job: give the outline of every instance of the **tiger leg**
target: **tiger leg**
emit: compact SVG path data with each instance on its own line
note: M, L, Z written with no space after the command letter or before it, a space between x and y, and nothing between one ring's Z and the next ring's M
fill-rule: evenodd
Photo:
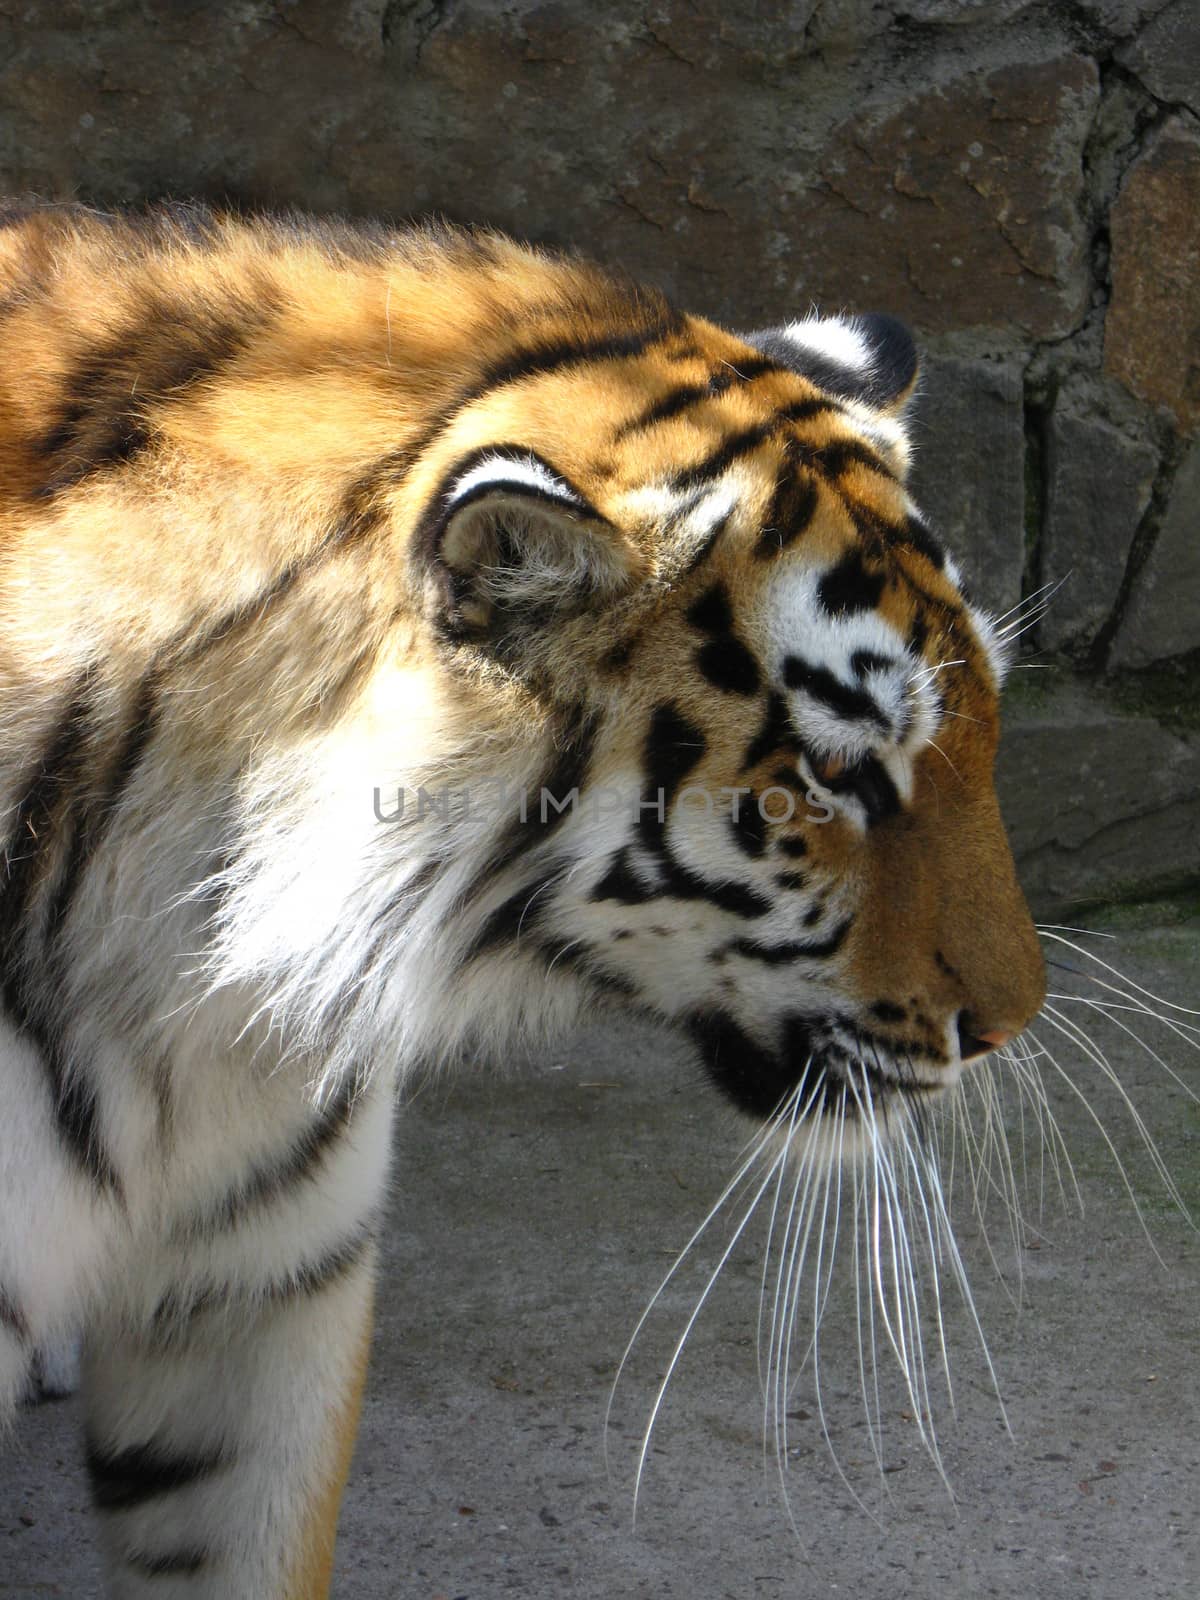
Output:
M388 1172L393 1095L383 1075L352 1101L297 1115L282 1074L265 1079L259 1094L283 1096L266 1122L267 1143L185 1202L182 1194L110 1303L89 1328L83 1371L89 1466L114 1597L199 1600L322 1600L328 1591L338 1506L353 1444L369 1340L376 1254L374 1236ZM214 1174L221 1154L216 1145L202 1172ZM294 1121L281 1143L281 1123L288 1114ZM238 1123L260 1121L250 1110Z
M0 1431L18 1403L30 1395L38 1354L57 1348L72 1350L74 1329L98 1294L127 1232L118 1180L109 1168L95 1159L96 1145L76 1137L82 1121L55 1099L46 1065L38 1048L0 1013Z
M89 1335L84 1364L88 1466L108 1562L110 1591L119 1600L187 1596L189 1600L324 1600L329 1588L338 1508L352 1450L369 1343L375 1262L375 1243L366 1237L322 1262L297 1265L293 1280L251 1308L222 1299L220 1305L191 1307L180 1325L133 1330L103 1322Z

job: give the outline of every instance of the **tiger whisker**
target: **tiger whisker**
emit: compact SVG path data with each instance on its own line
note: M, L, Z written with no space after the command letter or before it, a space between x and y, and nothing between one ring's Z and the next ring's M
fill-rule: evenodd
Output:
M1044 603L1066 581L1065 578L1058 580L1048 580L1022 598L1004 612L990 619L993 627L1032 605Z
M1051 1047L1049 1035L1074 1049L1116 1093L1173 1204L1186 1216L1184 1201L1146 1124L1101 1044L1070 1008L1108 1022L1191 1095L1191 1091L1136 1022L1150 1018L1194 1047L1200 1046L1197 1012L1164 1002L1085 949L1083 963L1051 961L1079 982L1083 992L1050 990L1038 1025L965 1075L938 1105L878 1090L888 1078L916 1087L920 1076L907 1057L888 1066L877 1049L842 1080L840 1099L810 1059L800 1083L763 1127L717 1202L678 1257L643 1315L618 1370L617 1381L654 1305L713 1219L733 1207L728 1233L673 1346L642 1435L634 1484L634 1513L645 1475L651 1438L686 1343L730 1256L756 1213L766 1213L756 1339L762 1402L762 1447L771 1453L787 1515L799 1538L788 1486L790 1410L799 1376L811 1366L813 1407L823 1444L842 1484L859 1508L878 1524L839 1456L839 1424L827 1387L825 1365L837 1265L846 1259L852 1281L855 1367L867 1439L884 1495L890 1500L880 1351L889 1350L918 1438L951 1499L955 1497L941 1448L934 1397L955 1417L959 1406L950 1357L949 1285L953 1282L971 1327L1007 1432L1012 1432L998 1377L953 1222L950 1201L957 1190L966 1196L992 1270L1015 1309L1022 1303L1032 1205L1040 1224L1049 1183L1082 1213L1084 1197L1064 1130L1050 1098L1049 1083L1061 1080L1082 1104L1100 1135L1157 1259L1134 1183L1096 1104ZM1073 943L1054 928L1048 942ZM996 1234L996 1205L1000 1206L1004 1233Z
M766 1364L763 1353L763 1337L768 1281L779 1218L779 1206L789 1165L780 1163L769 1219L763 1254L763 1262L760 1283L756 1341L756 1350L759 1382L765 1397L767 1390L767 1372L769 1368L769 1348ZM800 1094L793 1095L793 1108L785 1140L790 1151L795 1136L800 1106ZM764 1414L764 1446L765 1450L767 1420ZM808 1071L807 1065L801 1081L801 1089ZM774 1323L772 1319L772 1343Z
M840 1479L857 1505L878 1526L879 1522L854 1488L840 1462L830 1431L820 1374L819 1341L820 1328L828 1298L829 1276L836 1247L840 1214L840 1202L835 1206L833 1233L829 1246L830 1267L827 1271L824 1293L821 1286L821 1259L827 1232L826 1223L831 1185L840 1197L841 1177L840 1158L844 1151L842 1142L846 1107L846 1091L844 1086L837 1114L839 1123L838 1164L827 1162L821 1226L818 1233L818 1249L814 1280L813 1305L813 1325L810 1343L813 1365L814 1394L821 1433ZM784 1398L786 1404L788 1386L785 1371Z
M1083 946L1062 937L1063 931L1074 931L1088 934L1093 930L1064 928L1059 925L1038 925L1038 931L1042 935L1068 947L1090 962L1104 969L1122 983L1128 984L1129 988L1171 1012L1200 1017L1200 1009L1179 1005L1153 993ZM1093 976L1090 981L1101 982ZM1097 937L1113 937L1101 934Z
M796 1287L803 1269L813 1218L810 1200L816 1174L816 1165L811 1159L811 1153L820 1131L819 1122L810 1124L805 1150L798 1163L789 1204L781 1251L772 1316L771 1339L767 1355L768 1391L764 1398L764 1431L771 1424L777 1464L786 1454L786 1391L786 1380L780 1376L786 1373L786 1352L794 1327Z
M777 1164L787 1159L787 1148L785 1144L769 1163L766 1175L756 1189L752 1198L721 1254L716 1266L708 1278L676 1342L664 1375L659 1385L644 1431L636 1467L631 1520L635 1523L642 1479L653 1433L667 1390L688 1338L722 1271L771 1181Z
M603 1424L603 1447L606 1470L611 1474L608 1446L612 1411L620 1381L637 1341L660 1299L704 1234L753 1169L776 1135L790 1103L797 1099L798 1089L790 1095L773 1118L769 1119L747 1143L739 1166L705 1216L675 1258L645 1307L634 1328L619 1362L610 1388ZM787 1146L772 1163L772 1171L787 1151Z
M1140 1113L1109 1062L1105 1053L1079 1025L1065 1016L1057 1007L1047 1004L1042 1012L1046 1019L1079 1046L1117 1092L1138 1134L1159 1178L1175 1206L1185 1217L1189 1215L1186 1205L1155 1142ZM1148 1238L1149 1233L1124 1168L1118 1166ZM1093 1116L1113 1156L1117 1159L1113 1143L1093 1112Z

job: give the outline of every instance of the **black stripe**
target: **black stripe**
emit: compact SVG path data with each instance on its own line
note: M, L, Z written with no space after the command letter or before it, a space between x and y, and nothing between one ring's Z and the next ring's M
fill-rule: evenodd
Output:
M304 1264L284 1279L270 1286L266 1296L274 1303L284 1302L300 1297L315 1297L340 1281L364 1260L374 1243L374 1229L365 1229L347 1242L332 1249L314 1261Z
M896 476L875 450L864 441L854 437L839 437L819 446L813 446L804 441L797 441L796 449L800 459L831 480L837 480L853 465L858 465L894 481Z
M465 408L492 390L572 367L639 356L684 327L684 318L669 308L645 329L585 338L562 338L503 355L489 365L478 381L462 392L454 407L455 411Z
M818 595L821 604L826 611L834 615L874 610L881 599L885 583L885 574L876 568L868 568L859 549L851 547L834 566L826 571L819 580Z
M79 1064L69 1060L62 1045L57 1017L48 1014L55 1002L51 993L34 1002L29 953L32 901L56 842L58 813L64 796L68 798L80 780L89 757L87 674L82 674L18 805L5 854L5 871L0 883L0 996L16 1027L39 1049L49 1080L58 1135L81 1168L101 1187L119 1190L117 1177L103 1144L95 1091L82 1079Z
M339 511L335 521L336 533L329 543L331 548L345 548L363 540L384 523L381 495L384 489L402 482L421 452L432 439L427 435L420 444L398 448L382 456L344 491Z
M33 445L33 453L44 463L49 475L36 492L48 498L100 470L129 462L149 444L153 409L177 401L181 395L234 360L274 309L266 286L256 301L212 307L196 300L177 304L161 300L144 304L138 317L109 340L84 352L76 367L65 376L58 417Z
M614 644L604 655L600 661L601 670L608 672L617 672L623 669L629 662L638 642L636 635L630 635Z
M796 655L789 655L784 658L783 671L785 684L791 689L800 690L827 706L839 715L853 721L869 721L885 730L890 730L890 721L870 694L858 687L845 685L829 670L806 661Z
M381 956L408 919L421 907L440 875L445 863L437 858L431 858L391 895L374 917L371 926L371 947L360 964L360 982L345 991L330 1008L328 1025L331 1038L344 1030L361 992L370 992L369 980Z
M739 797L739 801L746 798L747 803L739 804L736 816L730 815L729 824L733 840L739 849L752 858L761 857L765 850L767 839L767 820L758 802L758 796Z
M357 1230L351 1237L312 1260L301 1263L279 1277L258 1284L235 1281L200 1283L166 1293L156 1306L151 1319L152 1334L160 1348L168 1348L176 1339L189 1337L193 1323L207 1314L227 1315L231 1310L252 1311L265 1306L283 1307L297 1299L315 1297L336 1284L364 1260L375 1242L374 1223Z
M55 812L61 797L73 789L88 759L88 726L92 700L87 689L88 675L81 674L46 748L27 779L23 797L18 803L5 853L4 874L0 881L0 949L6 983L11 979L22 938L29 931L22 928L52 837Z
M768 697L766 714L763 724L748 746L742 763L743 771L751 770L768 757L782 750L799 752L801 746L784 697L776 691L771 691Z
M18 1341L25 1343L29 1341L30 1332L27 1320L13 1297L0 1284L0 1327L7 1329Z
M724 472L734 462L749 454L788 424L806 420L829 407L826 401L810 398L779 407L771 417L730 435L723 443L691 467L683 469L672 481L674 487L682 492L705 483ZM799 441L789 439L787 456L799 455L807 464L822 468L823 452L805 446Z
M512 820L488 861L464 892L464 903L470 904L522 857L551 837L573 812L573 804L560 810L547 802L543 813L542 792L561 804L574 790L583 791L602 721L599 712L585 712L582 706L575 706L563 718L568 731L542 774L535 792L526 794L526 817Z
M364 975L372 969L382 944L395 936L401 926L424 902L441 873L445 863L437 858L430 858L392 894L373 918L371 928L373 938L371 950L361 969ZM404 915L399 923L395 919L403 908Z
M780 424L776 417L740 430L726 437L722 443L693 465L678 472L672 479L672 487L680 493L702 486L723 473L736 461L753 452L775 433Z
M635 997L637 993L636 985L624 975L610 972L596 964L596 952L589 947L572 941L561 947L543 939L537 946L545 964L547 976L564 969L577 979L584 982L595 990L627 1000Z
M870 671L892 671L906 664L896 657L867 649L853 651L850 658L850 665L856 676L860 678Z
M705 382L682 384L649 404L641 413L621 424L614 435L614 443L676 417L697 404L720 396L738 382L747 383L766 373L779 373L786 370L768 357L762 355L739 361L736 366L730 364L711 374ZM813 402L818 409L830 409L830 401Z
M657 899L681 899L685 901L704 901L737 917L765 917L772 903L752 888L731 878L703 878L674 859L664 845L656 854L659 881L647 887L634 871L628 845L613 853L610 866L588 897L594 901L616 901L621 906L644 906Z
M808 844L803 835L796 833L782 836L777 843L777 848L781 853L793 858L800 858L808 855Z
M898 813L901 808L898 792L891 777L878 757L869 755L847 767L834 778L823 780L823 787L835 793L848 792L854 795L864 807L869 825L875 825Z
M47 927L51 935L61 931L87 866L99 848L120 804L123 794L133 779L156 730L158 717L159 671L152 667L143 677L126 723L124 736L118 753L109 770L104 794L89 799L74 830L66 863L51 898Z
M696 1013L689 1021L688 1028L710 1077L736 1104L756 1117L769 1117L779 1106L795 1083L790 1060L766 1049L743 1029L729 1013L719 1010Z
M823 959L835 954L843 944L851 926L851 919L846 919L822 939L809 941L799 940L770 946L745 937L734 940L727 948L730 952L771 965L780 965L803 959Z
M551 880L533 885L525 885L513 893L498 907L490 913L468 947L462 960L465 965L479 956L495 949L497 945L516 942L521 934L536 929L540 909L537 904L543 891Z
M700 544L691 554L675 580L681 582L695 572L705 563L724 534L737 508L733 506L715 522Z
M655 886L647 886L634 872L629 847L623 846L613 854L607 870L594 886L589 897L594 903L612 899L619 903L629 905L646 903L658 897L660 892Z
M917 550L928 559L935 568L940 571L944 569L946 557L944 548L921 519L910 514L906 519L900 541Z
M703 878L673 860L668 859L664 893L670 898L707 901L720 909L742 918L753 919L766 915L773 907L771 901L755 890L735 880L711 880Z
M711 398L721 390L714 388L715 379L702 383L683 384L650 404L641 413L621 424L614 435L613 443L619 443L633 434L647 430L660 423L681 414L695 404Z
M654 709L645 741L644 758L647 772L638 824L639 841L653 861L658 881L648 890L634 874L627 846L616 853L607 872L590 892L592 901L615 900L628 905L660 898L705 901L742 918L757 918L771 909L771 901L739 881L706 879L675 859L666 840L666 819L677 791L702 758L708 745L704 733L669 702Z
M260 620L272 603L289 592L319 556L325 553L335 541L326 542L308 558L301 558L289 564L257 594L231 608L198 634L187 640L188 629L184 629L166 652L177 651L176 664L189 665L204 654L234 637L249 624Z
M769 899L737 880L710 880L702 877L677 862L664 850L658 858L660 881L648 889L633 872L630 857L626 846L615 853L609 869L592 890L589 898L595 902L610 900L626 905L643 904L659 899L702 900L734 915L748 919L760 918L773 908Z
M303 1184L315 1181L325 1156L350 1128L356 1097L355 1083L342 1084L336 1094L294 1142L286 1154L274 1163L255 1170L213 1206L207 1208L197 1217L179 1225L175 1233L185 1235L234 1227L250 1212L278 1203Z
M907 1009L905 1005L883 1000L871 1004L870 1011L873 1017L884 1023L897 1023L904 1022L907 1018Z
M31 1034L39 1044L51 1078L56 1124L59 1135L78 1163L98 1186L120 1194L122 1186L102 1138L96 1089L82 1077L78 1065L68 1062L59 1043L47 1032Z
M789 546L806 532L818 508L819 493L815 479L810 472L795 469L789 453L784 475L777 488L755 547L755 554L761 558L775 555Z
M723 584L715 583L691 604L686 613L686 622L702 632L720 635L733 631L733 616L727 590Z
M192 1576L204 1569L209 1561L208 1552L199 1548L186 1548L172 1553L154 1556L139 1552L127 1554L124 1559L125 1564L143 1578L152 1578L168 1576Z
M756 695L760 684L760 674L757 660L747 646L731 633L708 641L697 652L697 665L702 676L713 686L724 692L747 696Z
M644 745L644 758L647 770L647 782L643 797L646 802L656 801L661 790L667 809L684 779L702 759L707 747L707 741L702 730L683 715L676 706L668 702L658 705L652 713ZM652 811L642 811L643 821L661 829L665 824L658 822Z
M220 1450L193 1453L173 1452L152 1440L114 1453L104 1449L93 1439L88 1439L86 1453L86 1464L92 1486L93 1503L100 1512L111 1513L130 1511L154 1499L189 1487L214 1475L228 1465L228 1456Z

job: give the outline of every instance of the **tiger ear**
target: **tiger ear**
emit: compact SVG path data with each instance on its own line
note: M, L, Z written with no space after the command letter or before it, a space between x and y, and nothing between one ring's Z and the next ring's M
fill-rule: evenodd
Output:
M816 315L743 336L747 342L781 365L791 368L837 398L855 401L899 421L916 391L920 360L911 334L902 322L883 314L823 317Z
M578 490L533 452L491 449L459 464L439 495L418 537L429 564L435 624L444 636L511 652L523 637L615 597L633 580L628 554L615 529Z

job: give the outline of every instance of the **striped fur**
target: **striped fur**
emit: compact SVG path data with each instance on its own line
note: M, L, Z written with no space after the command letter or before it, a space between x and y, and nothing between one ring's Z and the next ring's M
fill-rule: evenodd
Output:
M481 234L359 230L168 211L135 220L47 208L0 227L0 827L0 1092L11 1111L0 1137L0 1400L19 1393L32 1349L83 1321L90 1465L116 1595L285 1597L324 1594L363 1364L392 1090L410 1063L540 1038L610 1000L667 1018L694 1036L715 1082L757 1116L810 1077L812 1115L849 1081L910 1098L941 1092L992 1037L1017 1031L1041 1004L1041 965L991 791L1001 651L907 495L903 413L916 362L894 323L814 320L742 339L598 270Z

